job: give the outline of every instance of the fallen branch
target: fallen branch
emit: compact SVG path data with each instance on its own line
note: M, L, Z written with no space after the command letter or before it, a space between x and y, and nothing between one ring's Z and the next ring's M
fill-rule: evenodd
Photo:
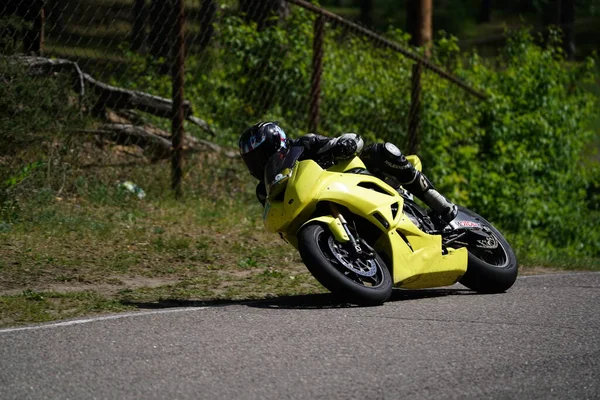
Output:
M147 112L160 117L171 118L172 114L172 100L142 92L112 86L92 78L89 74L83 73L77 63L66 59L51 59L43 57L29 56L14 56L7 58L11 61L26 65L31 73L35 75L46 75L50 73L67 71L76 75L78 92L80 97L80 103L85 94L86 85L91 86L94 92L98 95L97 106L102 109L106 107L117 109L135 109ZM207 122L193 115L192 107L189 101L185 101L183 105L185 118L199 127L212 136L217 136Z
M136 145L151 154L151 158L153 162L170 157L172 148L169 133L152 126L139 126L130 124L112 123L99 125L98 129L81 129L70 131L72 133L81 133L99 135L105 137L113 142L126 146ZM237 154L225 151L219 146L210 142L196 138L186 133L183 143L183 149L184 153L197 153L209 150L220 153L230 158L237 157Z
M211 136L215 137L216 135L209 126L207 122L203 120L192 115L190 115L186 117L187 120L193 123L201 128L205 131L211 134Z
M148 148L156 149L157 148L162 149L166 152L170 152L171 146L171 142L164 137L153 134L144 129L144 127L127 124L102 124L98 130L110 136L111 140L117 143L125 145L137 145L145 149Z

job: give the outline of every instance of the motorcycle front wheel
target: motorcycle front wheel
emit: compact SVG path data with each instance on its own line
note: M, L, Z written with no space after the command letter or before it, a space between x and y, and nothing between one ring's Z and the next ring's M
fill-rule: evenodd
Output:
M380 305L390 298L392 291L392 280L389 270L381 258L377 254L369 257L364 255L357 257L348 250L345 244L337 242L329 230L320 223L311 223L303 227L298 234L298 245L300 254L304 263L313 276L325 287L341 299L348 302L361 305Z

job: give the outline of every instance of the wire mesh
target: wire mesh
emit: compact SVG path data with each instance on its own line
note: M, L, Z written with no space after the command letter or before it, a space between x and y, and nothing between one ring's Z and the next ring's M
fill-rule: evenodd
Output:
M1 189L5 192L36 193L42 187L60 197L66 193L88 195L94 190L115 191L123 181L135 181L147 189L168 187L169 173L168 160L174 152L172 148L173 86L177 17L175 0L164 1L48 0L44 1L11 0L0 3L0 74L5 82L0 127L3 162L0 166L0 175L8 178ZM28 179L9 180L24 174ZM189 114L189 104L181 107Z
M136 179L149 186L162 185L170 179L169 166L174 180L183 179L181 157L215 148L205 141L234 146L241 130L260 120L278 120L289 136L296 137L311 131L333 136L348 131L358 132L370 140L391 140L405 147L410 118L419 116L420 102L427 91L428 74L434 74L477 95L476 91L410 50L400 34L382 37L301 0L5 0L0 5L0 76L4 82L0 129L2 138L0 167L3 176L18 176L27 165L44 165L46 173L40 175L43 184L58 192L78 189L77 180L89 182L102 167L106 182ZM411 84L414 60L423 62L423 87ZM186 34L178 41L178 4L182 4Z

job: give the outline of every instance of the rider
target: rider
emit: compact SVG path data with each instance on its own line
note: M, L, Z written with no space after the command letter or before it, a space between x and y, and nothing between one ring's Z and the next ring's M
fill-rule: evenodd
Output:
M264 172L267 162L272 155L291 146L304 146L304 151L300 159L312 159L322 166L326 167L338 160L347 159L359 154L368 171L381 178L391 177L398 181L404 188L426 204L444 220L449 223L457 216L457 207L438 192L424 174L419 171L407 160L398 147L389 142L372 144L363 149L364 143L361 137L354 133L345 133L338 137L332 138L310 133L297 139L288 139L283 130L275 122L259 122L244 131L239 140L240 153L251 175L260 180L256 191L259 202L264 205L266 198L266 190L263 180Z

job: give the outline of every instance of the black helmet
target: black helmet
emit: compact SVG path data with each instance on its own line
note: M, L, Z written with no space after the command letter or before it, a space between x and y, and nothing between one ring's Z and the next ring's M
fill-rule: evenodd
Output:
M276 124L272 122L261 122L254 125L243 132L239 140L239 145L240 153L251 175L260 180L263 179L264 169L270 157L282 149L287 148L287 137L283 130Z

